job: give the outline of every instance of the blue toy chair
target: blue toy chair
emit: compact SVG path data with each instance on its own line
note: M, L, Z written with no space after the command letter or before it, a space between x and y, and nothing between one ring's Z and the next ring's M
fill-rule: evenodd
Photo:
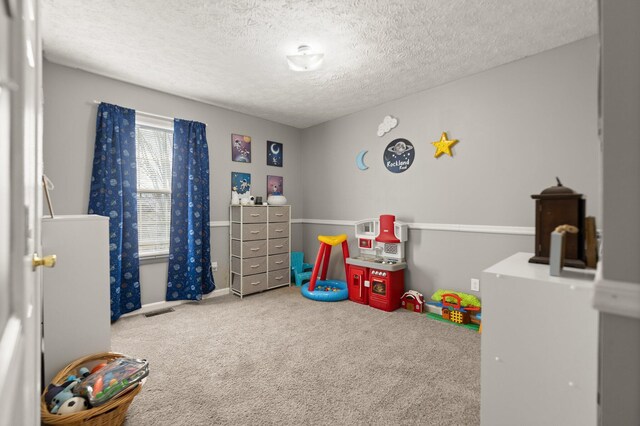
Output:
M305 281L309 281L311 277L313 265L304 262L304 252L291 252L291 264L292 276L295 280L296 286L301 286Z

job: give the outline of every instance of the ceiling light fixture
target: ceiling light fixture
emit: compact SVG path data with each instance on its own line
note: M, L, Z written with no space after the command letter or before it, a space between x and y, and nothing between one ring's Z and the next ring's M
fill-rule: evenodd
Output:
M311 47L307 45L302 45L297 48L298 54L296 55L287 55L287 59L289 68L294 71L310 71L319 68L323 61L324 57L324 53L311 53Z

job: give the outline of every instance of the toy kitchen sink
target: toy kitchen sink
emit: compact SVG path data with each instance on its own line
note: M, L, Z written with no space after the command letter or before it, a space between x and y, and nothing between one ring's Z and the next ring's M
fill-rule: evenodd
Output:
M394 215L381 215L379 219L369 219L356 222L356 228L355 232L360 252L359 256L347 258L346 262L349 266L347 279L349 291L349 299L357 303L368 304L373 307L387 311L392 311L400 307L402 294L404 293L404 271L407 267L404 256L404 244L407 240L408 226L402 222L396 221Z
M401 270L406 268L406 263L402 261L387 260L383 258L379 258L367 256L359 256L355 257L351 257L346 260L348 264L370 268L375 268L386 271L396 271Z

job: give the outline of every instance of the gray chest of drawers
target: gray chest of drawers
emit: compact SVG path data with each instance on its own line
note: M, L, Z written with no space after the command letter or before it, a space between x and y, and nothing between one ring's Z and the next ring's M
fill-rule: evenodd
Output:
M290 206L230 206L230 263L229 286L232 292L241 297L250 294L290 284Z

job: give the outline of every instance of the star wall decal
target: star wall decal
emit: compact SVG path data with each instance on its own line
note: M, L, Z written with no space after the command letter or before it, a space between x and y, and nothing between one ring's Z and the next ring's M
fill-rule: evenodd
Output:
M441 154L446 154L452 157L451 147L459 140L448 140L446 132L443 132L439 141L433 142L431 143L436 147L436 151L433 157L438 158Z

